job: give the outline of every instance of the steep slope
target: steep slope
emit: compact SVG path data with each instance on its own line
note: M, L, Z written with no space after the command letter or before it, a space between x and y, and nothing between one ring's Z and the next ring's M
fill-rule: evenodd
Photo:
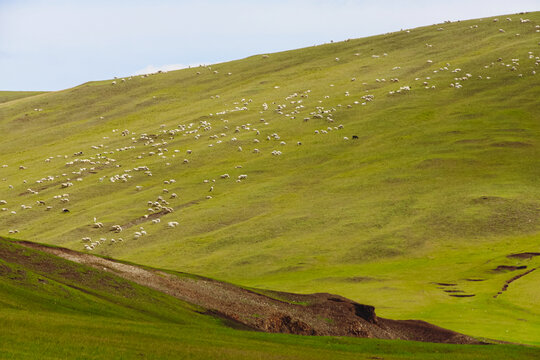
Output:
M304 292L332 292L378 307L382 316L428 320L460 332L506 340L539 343L540 315L532 300L540 295L532 286L534 272L516 279L499 297L493 298L516 273L493 272L500 265L538 267L538 257L527 259L506 258L510 253L539 252L540 196L538 159L540 142L538 69L539 57L538 36L539 12L451 23L325 45L164 74L88 83L68 90L0 105L0 161L3 184L0 223L3 234L19 232L17 236L94 252L151 265L207 275L252 286ZM514 285L529 289L509 297ZM111 232L111 225L121 225L122 233ZM105 226L94 228L94 217Z

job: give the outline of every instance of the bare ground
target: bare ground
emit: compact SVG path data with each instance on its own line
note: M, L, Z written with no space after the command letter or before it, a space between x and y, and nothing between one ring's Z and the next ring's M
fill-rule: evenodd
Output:
M268 296L227 283L207 278L181 275L137 266L63 248L55 248L34 243L21 241L19 244L55 255L65 259L113 273L123 278L165 293L204 308L208 314L221 317L234 322L241 326L265 332L313 335L350 336L372 338L413 340L417 341L460 344L478 344L482 343L474 338L418 320L391 320L376 316L374 307L360 304L341 296L323 293L305 295L267 291Z

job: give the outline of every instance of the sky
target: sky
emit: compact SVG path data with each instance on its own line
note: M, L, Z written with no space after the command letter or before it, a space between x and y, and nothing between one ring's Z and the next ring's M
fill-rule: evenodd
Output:
M172 0L0 0L0 90L61 90L89 81L167 70L239 59L253 55L294 49L334 41L363 37L443 22L539 10L540 0L407 0L310 0L284 0L262 1L233 0L229 1L205 0L190 1Z

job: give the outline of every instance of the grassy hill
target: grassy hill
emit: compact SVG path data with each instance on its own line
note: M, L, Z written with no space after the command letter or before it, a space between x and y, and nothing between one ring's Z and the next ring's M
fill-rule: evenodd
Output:
M0 199L6 200L0 215L1 234L84 250L86 244L101 242L90 251L148 265L201 274L249 286L296 292L333 292L377 307L380 315L399 319L419 318L466 334L539 345L540 322L538 281L540 256L507 257L516 253L540 253L540 166L540 107L538 27L540 12L442 24L240 60L221 64L146 76L87 83L75 88L0 104L0 167ZM149 200L174 209L171 214L153 206ZM122 233L111 232L111 225L122 225ZM171 220L180 224L172 229L166 225ZM95 229L94 217L105 226ZM147 234L136 238L141 226Z
M42 359L71 358L97 359L108 358L139 358L158 359L175 358L206 359L210 358L231 359L275 358L280 359L325 359L330 357L339 359L368 358L378 355L390 359L416 358L421 359L436 359L440 354L467 359L533 359L539 355L538 348L509 345L454 345L368 339L329 337L312 337L263 333L235 330L219 319L201 314L202 309L117 276L108 269L104 270L72 262L44 252L23 246L5 239L0 239L0 322L3 330L0 339L0 356L4 359L32 359L39 353Z
M22 98L33 96L45 93L46 92L38 91L0 91L0 103L3 103L15 100Z

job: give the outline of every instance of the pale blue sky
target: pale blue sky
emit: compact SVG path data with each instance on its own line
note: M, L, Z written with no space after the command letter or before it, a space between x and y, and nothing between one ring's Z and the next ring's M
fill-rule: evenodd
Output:
M466 19L526 11L540 10L540 0L492 0L486 1L464 0L420 0L416 1L380 0L360 1L346 0L330 1L324 0L224 1L210 0L188 1L158 0L151 1L135 0L0 0L0 90L59 90L90 81L151 71L164 67L168 69L203 63L207 64L237 59L256 54L293 49L327 42L367 36L451 20Z

